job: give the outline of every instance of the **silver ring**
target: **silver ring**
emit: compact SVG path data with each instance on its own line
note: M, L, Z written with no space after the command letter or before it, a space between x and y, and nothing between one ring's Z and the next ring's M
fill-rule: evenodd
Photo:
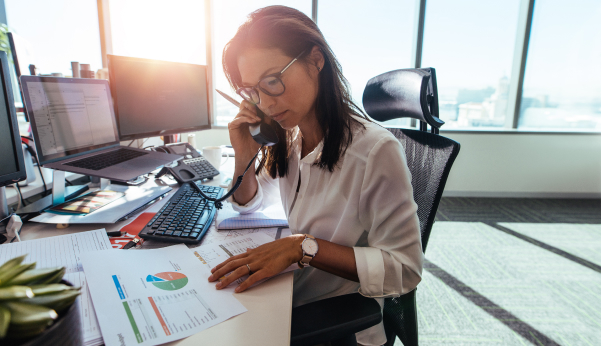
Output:
M249 265L250 264L246 264L247 269L248 267L249 275L250 275L254 274L253 273Z

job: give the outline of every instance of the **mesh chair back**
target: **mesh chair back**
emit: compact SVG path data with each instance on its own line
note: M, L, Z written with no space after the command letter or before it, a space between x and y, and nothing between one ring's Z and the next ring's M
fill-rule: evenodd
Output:
M451 168L460 148L459 143L445 137L423 131L395 128L387 129L400 141L404 148L408 165L411 175L414 199L419 208L417 212L419 220L423 251L425 252L437 209ZM385 346L392 346L395 340L394 335L398 336L404 346L418 346L416 296L414 290L406 294L395 298L385 298L383 313L383 318L388 341Z
M411 174L414 199L419 208L417 212L419 220L423 251L425 252L429 237L434 221L436 212L451 168L460 148L459 143L445 137L421 131L397 128L387 128L402 144L406 154L408 167Z

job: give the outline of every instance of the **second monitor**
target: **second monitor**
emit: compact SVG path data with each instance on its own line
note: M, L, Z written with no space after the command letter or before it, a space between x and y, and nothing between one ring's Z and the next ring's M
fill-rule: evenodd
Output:
M109 75L120 140L130 140L158 136L166 136L181 133L210 129L208 93L207 86L207 66L199 65L108 55Z

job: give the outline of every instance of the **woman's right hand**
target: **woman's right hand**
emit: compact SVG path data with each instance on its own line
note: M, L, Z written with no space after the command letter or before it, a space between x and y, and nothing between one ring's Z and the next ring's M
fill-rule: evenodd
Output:
M260 144L254 141L249 131L249 124L252 125L259 123L261 120L257 114L255 105L245 100L243 100L240 106L240 111L232 121L228 125L230 140L236 156L236 161L247 162L252 159L260 147Z

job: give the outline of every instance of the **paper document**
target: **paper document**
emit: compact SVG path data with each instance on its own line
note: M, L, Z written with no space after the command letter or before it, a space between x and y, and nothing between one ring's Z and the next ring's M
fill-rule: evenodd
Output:
M216 290L213 283L208 282L209 272L185 245L180 244L160 249L135 251L122 251L116 250L87 253L82 256L82 263L88 279L91 296L97 307L96 312L106 346L141 345L156 345L186 337L201 331L246 311L245 307L229 293Z
M274 238L262 232L249 233L245 236L239 236L219 242L214 242L210 244L204 245L191 249L202 264L206 265L209 270L219 264L231 257L245 253L248 248L255 248L261 245L274 241ZM233 293L236 287L249 277L245 275L221 290L222 291ZM298 264L293 264L279 274L298 269ZM257 285L267 280L265 279L254 284Z
M114 223L122 217L143 206L154 199L172 190L172 188L167 186L145 187L110 185L106 188L113 191L124 192L125 196L99 209L92 213L84 215L62 215L50 213L43 213L31 220L31 221L43 223L63 223L70 224L93 223Z
M83 254L95 251L112 249L105 229L71 234L0 245L0 264L12 258L25 254L29 254L23 263L37 262L36 268L56 267L65 266L66 272L64 279L81 288L80 309L84 340L85 346L101 345L103 342L99 327L81 263L80 258Z
M223 208L217 212L216 221L216 225L218 230L231 229L259 228L264 227L268 228L275 227L288 227L288 223L286 215L281 205L274 205L261 211L248 214L241 214L233 209L231 203L223 203Z

